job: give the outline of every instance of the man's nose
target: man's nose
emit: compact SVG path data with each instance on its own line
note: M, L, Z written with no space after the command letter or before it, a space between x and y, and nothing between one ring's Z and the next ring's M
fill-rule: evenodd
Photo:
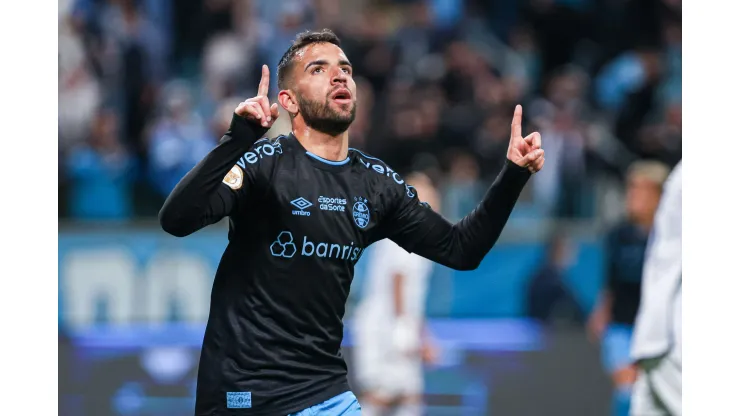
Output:
M332 76L332 84L346 84L347 82L347 74L340 68L336 68L333 73Z

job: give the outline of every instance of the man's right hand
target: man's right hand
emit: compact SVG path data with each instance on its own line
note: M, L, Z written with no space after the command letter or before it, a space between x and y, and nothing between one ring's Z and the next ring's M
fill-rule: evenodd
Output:
M270 79L270 74L267 65L262 65L262 76L259 84L257 96L240 103L235 110L236 114L250 121L258 124L265 128L270 128L279 115L277 102L270 105L267 97Z

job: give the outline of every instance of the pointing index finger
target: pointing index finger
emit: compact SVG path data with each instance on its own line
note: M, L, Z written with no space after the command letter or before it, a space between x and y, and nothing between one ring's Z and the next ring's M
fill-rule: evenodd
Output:
M516 105L512 122L511 129L511 137L521 137L521 131L522 109L521 105Z
M265 96L266 98L268 92L270 79L270 74L267 65L262 65L262 73L261 78L258 89L258 96Z

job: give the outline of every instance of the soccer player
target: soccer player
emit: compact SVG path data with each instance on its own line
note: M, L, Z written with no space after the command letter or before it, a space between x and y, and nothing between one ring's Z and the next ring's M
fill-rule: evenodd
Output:
M635 326L630 355L637 364L638 373L632 395L630 413L634 416L680 416L682 411L682 164L680 161L667 179L646 253L642 279L642 295Z
M367 246L388 237L404 249L454 269L473 270L495 244L528 178L545 164L539 133L521 137L522 108L515 107L507 162L478 207L456 224L451 224L420 201L414 188L384 162L348 146L348 129L354 119L357 96L350 62L332 31L301 33L278 63L278 102L291 116L292 133L272 139L261 138L278 116L277 104L268 102L269 69L264 65L257 96L238 104L230 127L218 145L181 180L164 203L158 218L163 229L176 236L186 236L223 218L229 217L229 242L218 267L212 289L210 311L200 359L195 411L199 416L316 414L327 415L359 414L359 405L347 382L346 366L340 349L343 333L343 317L354 266Z
M601 342L603 363L613 380L613 416L627 416L629 412L631 392L636 375L636 369L630 357L630 347L633 328L640 300L642 274L645 251L657 208L660 201L663 185L670 172L668 167L659 162L639 161L631 165L627 174L627 185L625 202L627 218L609 231L606 240L606 264L607 284L600 303L595 309L589 321L589 328L593 337Z
M429 260L408 252L389 239L384 239L375 244L371 255L363 297L355 313L354 326L356 336L354 369L361 393L360 399L363 409L363 416L416 416L422 414L423 374L423 362L434 362L435 350L425 326L425 305L428 281L433 265ZM429 178L422 173L413 173L405 179L416 189L418 197L428 203L431 209L439 209L438 195Z

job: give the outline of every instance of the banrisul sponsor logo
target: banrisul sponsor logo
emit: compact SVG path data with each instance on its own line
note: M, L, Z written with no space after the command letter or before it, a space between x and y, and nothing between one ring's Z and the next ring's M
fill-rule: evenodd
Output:
M270 249L272 256L279 257L292 258L297 251L293 238L292 234L288 231L282 231L278 236L275 241L271 244Z
M246 169L246 166L254 164L265 157L270 157L276 154L282 154L283 152L281 145L278 141L271 143L266 139L255 142L255 143L252 149L244 154L236 163L243 169Z
M335 197L319 196L318 201L320 210L329 211L341 212L345 212L347 203L347 200L344 198Z
M274 257L292 258L299 252L301 256L308 257L315 257L324 259L347 260L355 262L360 258L364 249L360 247L356 247L353 242L345 244L309 240L307 236L299 237L294 237L291 231L281 231L269 248L271 253Z
M293 215L302 216L310 216L311 214L307 209L313 205L310 201L302 197L300 197L295 199L290 202L297 210L293 210L292 213Z

